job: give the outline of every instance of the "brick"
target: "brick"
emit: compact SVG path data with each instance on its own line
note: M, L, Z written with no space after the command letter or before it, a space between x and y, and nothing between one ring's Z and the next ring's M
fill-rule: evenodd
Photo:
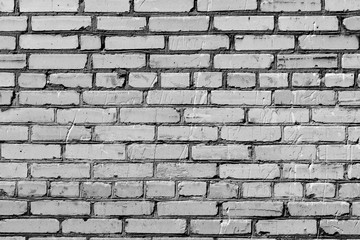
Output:
M24 126L0 126L0 140L4 141L19 140L27 140L28 138L28 128Z
M47 159L60 158L60 145L54 145L46 144L48 145L32 144L2 144L1 147L1 153L3 158L10 159Z
M15 85L15 74L13 73L6 73L2 72L1 74L0 72L0 87L14 87ZM20 86L20 83L19 84Z
M13 12L14 10L14 5L15 5L13 0L1 0L0 3L0 12Z
M255 69L259 68L261 69L265 69L270 67L274 60L274 56L270 54L217 54L214 58L214 67L218 69Z
M12 103L12 99L14 95L14 92L12 91L0 91L0 105L11 105Z
M20 38L20 47L23 49L76 49L79 45L77 36L72 36L50 35L37 35L31 34L33 35L21 35Z
M146 18L144 17L124 17L104 16L98 16L97 19L97 29L102 30L124 31L139 31L144 29L146 25Z
M182 50L209 50L224 49L228 49L229 47L229 39L227 36L223 35L193 35L191 36L170 36L169 39L169 50L179 51Z
M26 56L23 54L0 54L0 69L21 69L25 67L26 65Z
M75 31L80 30L91 27L91 17L89 16L32 16L31 21L31 26L33 31Z
M130 73L129 76L129 86L136 88L151 88L155 86L155 85L158 81L157 75L156 73L146 72L140 73L142 72L137 72L139 73Z
M249 146L243 145L228 144L224 145L207 145L199 144L201 145L196 145L192 147L192 158L196 160L233 160L244 159L249 160L250 158L249 150Z
M86 141L87 141L91 139L91 129L88 129L84 127L78 126L33 126L32 129L32 134L31 139L34 141L67 141L65 142L77 140Z
M175 234L180 234L185 233L186 227L186 221L183 219L126 219L126 223L125 230L126 233L150 233Z
M145 201L132 201L130 202L96 202L94 205L94 211L95 215L105 216L120 215L124 216L133 215L150 215L153 211L154 207L154 203L153 202Z
M250 88L255 87L256 83L256 81L255 74L251 73L228 73L227 76L227 86L231 87L242 88Z
M190 231L195 234L210 234L219 235L244 234L251 233L251 221L249 220L237 219L229 219L231 220L226 219L222 220L218 219L211 220L207 219L208 220L191 220L190 225Z
M18 79L18 83L20 87L25 88L41 88L45 87L46 83L46 76L45 74L33 73L21 73Z
M240 108L186 108L184 112L184 114L185 122L194 123L225 123L223 122L230 123L236 123L243 122L244 118L244 110Z
M316 150L314 145L278 145L274 146L269 145L271 146L255 146L255 159L260 160L270 161L271 160L277 161L286 160L314 160L316 156Z
M145 66L145 55L143 54L104 54L106 55L100 54L94 54L92 58L93 58L93 67L96 68L102 69L103 68L111 68L109 69L118 68L141 68L141 67Z
M289 212L291 216L339 216L344 215L349 213L349 203L345 202L289 202L287 205Z
M103 142L104 141L149 141L154 140L155 136L155 127L151 126L141 125L134 125L132 126L96 126L94 132L95 136L95 140Z
M47 190L47 186L45 181L19 181L18 184L18 196L21 197L42 197L46 195Z
M358 16L352 16L354 17L349 17L344 19L343 22L344 25L347 30L359 30L360 28L359 29L360 17Z
M97 73L96 76L96 81L95 83L96 87L107 88L112 88L123 87L125 80L125 78L118 75L120 74L117 73Z
M283 178L294 179L322 179L326 180L333 179L343 179L344 177L344 166L340 164L304 164L284 164L283 169Z
M142 92L138 91L85 91L83 94L83 100L85 104L92 105L124 105L141 104L142 100Z
M274 101L276 105L335 105L336 101L336 96L334 91L330 91L304 90L291 91L289 90L279 90L274 92Z
M188 156L188 149L187 145L183 144L133 144L128 147L128 157L131 159L169 159L167 160L174 159L178 160L181 159L186 159Z
M31 54L29 60L29 68L32 69L83 69L85 66L87 59L85 54Z
M198 72L194 73L194 83L195 87L199 87L199 88L203 87L210 88L217 88L222 86L222 73L220 72Z
M273 30L274 28L274 17L272 16L215 16L214 19L214 28L218 30L229 31L266 31Z
M114 123L116 120L116 109L114 108L100 109L102 108L73 108L71 109L59 109L57 112L57 122L60 123L66 124L70 123L74 124L75 123Z
M193 7L193 0L184 0L180 2L175 0L135 0L134 3L134 8L135 12L186 12L190 11Z
M86 215L90 214L90 203L82 201L68 201L46 200L42 200L44 201L39 201L31 202L30 209L31 207L31 213L35 215Z
M150 58L150 67L153 68L169 68L167 69L174 68L206 68L210 66L210 55L208 54L191 54L187 55L183 54L178 54L176 55L151 55Z
M307 87L320 86L321 80L321 79L318 73L294 73L292 77L292 85L295 87ZM325 76L326 79L326 75L328 75L327 73Z
M156 176L162 178L211 178L215 176L216 174L216 164L209 164L187 163L159 163L156 168Z
M153 175L153 164L151 163L143 163L145 164L137 163L120 163L114 164L110 163L108 164L98 164L94 166L94 177L97 178L141 178L152 177Z
M181 181L183 182L179 182L178 189L179 195L182 196L205 196L206 194L206 184L205 182Z
M309 0L311 1L303 0L275 0L271 1L265 0L261 0L260 6L260 10L266 12L288 12L309 11L320 11L321 9L321 0Z
M111 195L111 186L109 183L99 182L84 182L82 186L82 197L87 198L109 198Z
M360 230L356 227L359 223L360 222L357 220L339 220L325 219L320 221L320 227L325 233L333 235L334 234L348 235L352 235L359 234Z
M123 181L119 182L116 182L114 186L114 195L119 198L138 198L142 196L143 196L143 183L140 181Z
M349 165L348 168L348 178L351 179L359 179L360 177L360 164L355 164L353 165Z
M55 233L59 231L59 224L58 220L54 219L42 218L44 219L37 219L33 218L35 219L5 219L0 222L0 232L3 233L18 233L16 234L23 233Z
M79 3L77 0L20 0L19 4L20 8L20 12L77 12Z
M360 95L355 91L340 91L342 92L338 92L339 105L341 106L345 106L358 105L360 101Z
M198 11L202 11L206 12L213 11L231 11L250 10L256 10L257 6L257 4L256 0L230 0L225 2L220 0L199 0L197 3L197 7Z
M121 233L122 231L122 221L117 219L87 219L89 220L85 221L82 219L67 219L62 222L62 232L65 233L85 233L89 234L94 233Z
M90 165L88 164L38 164L36 163L31 165L31 176L35 178L90 178Z
M256 224L256 229L257 233L261 233L264 234L266 233L270 235L280 235L307 234L316 234L317 232L317 225L315 220L296 220L290 219L292 220L259 220Z
M56 74L51 74L49 78L49 84L56 85L73 88L79 87L84 88L92 87L92 74L82 73L54 73Z
M271 196L271 183L255 182L250 182L246 183L243 183L242 186L242 192L241 196L244 198L270 198Z
M359 109L343 108L315 108L313 109L312 110L312 120L316 122L325 123L355 123L360 121L360 111L357 110Z
M355 11L360 9L360 4L358 1L354 0L342 0L338 1L334 0L325 0L325 10L330 11Z
M15 195L15 191L16 183L14 182L7 182L1 181L0 184L0 195L3 197L13 197Z
M149 30L155 32L169 32L190 31L207 31L209 26L209 17L207 16L170 16L168 17L150 17L149 22Z
M120 121L122 122L135 123L175 123L179 121L180 119L180 114L175 110L177 109L169 108L121 108L120 111Z
M80 94L75 91L40 91L42 92L36 91L21 91L19 94L19 104L22 105L75 105L79 105L79 95Z
M9 50L14 50L16 46L16 38L11 36L1 36L0 39L0 49Z
M360 214L360 207L359 202L353 202L352 205L352 215L355 216L359 216Z
M173 198L175 195L175 182L167 181L148 181L150 182L146 182L145 189L146 197L151 198Z
M224 178L245 179L274 179L280 177L280 170L278 165L274 164L221 164L219 168L220 176L220 178Z
M0 215L5 216L18 215L22 215L26 213L27 211L27 202L25 201L15 201L1 200L0 203Z
M99 159L97 160L104 159L115 159L120 160L125 158L125 146L122 144L80 144L82 145L76 144L67 144L66 147L64 155L66 159Z
M222 204L222 211L223 215L230 217L241 217L260 216L264 217L275 216L281 216L283 212L283 203L281 202L271 202L251 201L244 201L240 202L226 202Z
M119 36L115 36L113 37L106 37L105 42L105 49L111 50L124 49L163 49L165 45L164 37L162 36L139 36L131 37Z
M27 21L28 17L26 16L1 16L0 19L0 31L25 31L27 28Z
M280 69L292 69L313 68L336 68L337 66L337 55L333 54L302 54L298 55L296 54L293 54L289 55L278 55L278 60L277 67Z
M347 199L358 198L360 197L360 193L359 189L360 185L359 183L342 183L344 184L340 184L339 188L338 197L341 199Z
M224 199L237 198L239 189L239 187L237 184L229 182L213 182L215 183L210 183L209 187L209 191L208 198L213 199Z
M190 86L190 74L188 73L161 73L161 87L164 88L186 88Z
M327 141L331 142L344 141L345 139L345 127L337 127L333 126L329 127L321 126L317 127L307 126L290 126L284 128L284 132L283 139L284 141L297 142L295 143L304 142L320 142Z
M129 1L125 0L85 0L84 3L85 3L85 7L84 11L87 12L128 12L130 7L130 5Z
M211 103L215 104L226 105L262 105L260 106L266 105L270 105L271 103L271 92L269 91L239 91L217 90L211 92Z
M264 108L266 109L260 108L253 108L249 110L248 114L249 122L254 123L304 123L309 122L309 110L307 109L295 108Z
M319 159L328 161L329 159L330 161L337 160L344 160L351 161L360 158L360 148L356 145L321 145L323 146L319 146Z
M80 45L82 50L97 50L101 48L101 38L99 36L89 35L84 35L80 37Z
M179 216L177 215L184 216L194 216L192 215L201 216L212 216L216 215L218 210L216 204L216 202L209 202L187 201L172 201L170 202L162 202L157 204L157 209L159 217L160 216Z
M305 193L306 197L311 198L317 198L321 199L326 198L331 198L335 197L335 185L330 183L307 183L305 187L306 192Z
M265 88L281 88L288 87L288 74L284 73L269 73L267 74L260 74L259 77L260 87Z
M198 127L190 126L192 127L184 126L159 126L158 129L158 137L157 135L158 140L169 141L213 141L217 140L218 137L217 128L213 127Z
M274 196L277 198L301 198L303 195L303 186L298 182L283 182L281 183L276 183L274 186Z
M27 176L27 164L25 163L0 163L0 178L26 178Z
M148 92L147 98L146 100L148 104L155 105L165 105L163 104L170 105L203 105L207 103L207 98L208 94L206 90L184 90L180 91L172 90L154 90Z
M236 35L235 38L235 49L239 51L244 50L278 50L293 49L295 46L295 40L293 36L277 35L261 35L263 36L255 35Z
M66 197L64 198L73 197L79 197L79 183L77 182L52 182L50 186L50 196L55 197Z
M324 50L328 49L333 50L354 49L358 49L359 45L358 39L357 38L353 36L348 36L326 35L303 35L298 38L299 41L299 45L301 49L319 49Z
M339 28L338 24L338 20L336 16L280 16L279 19L279 30L282 31L337 31Z
M324 83L326 87L350 87L354 85L354 74L350 73L349 74L343 73L345 74L337 73L329 73L325 75L324 79Z
M222 127L221 130L221 135L220 137L225 140L233 141L237 141L248 142L248 141L255 142L261 142L276 141L280 140L281 136L281 131L280 127L254 126L256 127L250 126L240 126L242 127L234 126L228 126L226 127Z

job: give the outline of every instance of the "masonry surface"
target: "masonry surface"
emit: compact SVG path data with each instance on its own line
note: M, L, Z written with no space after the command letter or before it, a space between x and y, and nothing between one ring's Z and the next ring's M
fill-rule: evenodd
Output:
M0 240L169 240L284 239L360 239L360 97L359 82L360 57L359 44L360 22L360 0L0 0Z

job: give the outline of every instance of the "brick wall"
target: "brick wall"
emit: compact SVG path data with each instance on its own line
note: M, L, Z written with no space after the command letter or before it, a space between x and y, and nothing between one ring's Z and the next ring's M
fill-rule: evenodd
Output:
M360 98L358 70L360 66L359 36L360 24L360 0L0 0L0 240L104 240L108 238L139 240L193 239L208 240L250 238L292 239L341 238L355 239L360 237Z

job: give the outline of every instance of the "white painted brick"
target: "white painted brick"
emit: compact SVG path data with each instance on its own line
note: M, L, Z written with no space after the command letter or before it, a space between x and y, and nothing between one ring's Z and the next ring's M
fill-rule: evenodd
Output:
M118 104L124 105L128 105L141 104L142 102L142 92L140 91L133 91L129 90L131 91L85 91L83 94L83 102L88 105L120 105Z
M31 21L31 26L33 31L68 31L79 30L87 28L91 26L91 17L89 16L32 16Z
M97 29L102 30L107 30L128 31L137 31L142 30L145 28L146 24L146 18L144 17L122 17L104 16L101 16L97 17Z
M131 159L186 159L188 156L188 149L187 145L177 144L133 144L128 147L128 157Z
M324 79L324 83L326 87L350 87L354 85L354 74L350 73L343 73L345 74L339 73L329 73L325 75Z
M125 81L126 80L122 77L120 77L118 73L97 73L96 76L96 80L95 84L97 87L110 88L122 87Z
M359 222L358 220L321 220L320 223L320 228L325 232L328 234L336 234L347 235L358 234L359 232L357 228L356 227Z
M48 83L50 84L63 86L66 87L74 88L78 87L87 88L92 86L92 74L84 73L55 73L50 75Z
M41 88L45 87L46 83L46 76L45 74L33 73L21 73L18 79L18 83L20 87L25 88Z
M358 109L338 108L315 108L313 109L312 110L312 118L315 122L326 123L350 123L359 122L360 120L360 112Z
M158 105L163 104L170 104L172 105L177 104L198 105L202 105L207 103L207 91L203 90L184 90L180 91L174 90L154 90L148 92L147 101L148 104L154 104Z
M281 131L280 127L256 126L240 126L242 127L236 126L224 126L226 127L221 127L221 139L232 141L249 142L247 141L256 142L263 142L276 141L280 140L281 136Z
M143 163L145 164L137 163L121 163L119 164L101 164L95 165L94 170L94 177L97 178L114 178L112 177L121 178L141 178L152 177L153 175L153 164L151 163Z
M137 36L133 37L119 36L115 36L113 37L107 37L105 40L105 49L111 50L122 49L120 50L127 49L163 49L165 45L164 37L162 36Z
M198 72L194 73L194 83L195 87L200 87L213 88L217 88L222 86L222 73L220 72Z
M237 198L239 186L237 184L228 182L216 182L214 183L210 183L209 187L209 191L208 198L213 199L226 199Z
M134 3L134 8L135 12L186 12L190 11L193 7L194 5L193 0L184 0L180 1L174 0L135 0Z
M86 0L84 1L85 7L84 11L87 12L128 12L130 8L130 2L127 0Z
M87 198L109 198L111 195L111 186L109 183L99 182L86 182L82 184L82 197Z
M152 88L158 81L157 75L156 73L148 72L134 72L129 74L129 86L136 88Z
M0 112L0 122L5 123L21 123L34 122L45 123L50 122L54 122L54 110L52 109L36 108L13 108L3 112Z
M67 144L64 156L68 159L116 159L121 160L119 159L124 159L125 146L121 144L84 144L80 145L74 144Z
M274 186L274 196L277 198L301 198L303 195L303 186L298 182L283 182L281 183L276 183Z
M13 201L1 200L0 203L0 215L6 216L17 215L22 215L26 213L27 211L27 202L25 201Z
M243 202L227 202L223 203L223 213L225 216L234 217L239 217L260 216L264 217L275 216L280 216L282 215L283 207L283 203L281 202L271 202L249 201L245 201Z
M269 68L274 60L274 56L270 54L217 54L214 58L214 67L219 69L248 69L265 68Z
M50 105L48 104L57 105L78 105L79 103L79 95L80 94L75 91L40 91L42 92L36 91L21 91L19 94L19 104L22 105Z
M215 16L214 19L214 28L218 30L231 31L262 31L273 30L274 28L274 17L270 16Z
M356 0L325 0L325 10L330 11L355 11L360 10L360 3Z
M238 219L224 220L212 219L208 219L206 220L191 220L190 226L190 230L192 233L199 234L229 235L234 234L238 235L239 234L247 234L251 232L251 222L250 220Z
M192 147L192 158L196 160L225 160L250 159L249 150L249 146L243 145L236 145L232 144L222 145L206 145L200 144L202 145L197 145Z
M55 219L44 218L42 219L37 219L33 218L35 219L4 219L4 220L0 222L0 232L3 233L18 233L16 234L23 233L55 233L59 231L60 227L59 221Z
M284 164L283 169L283 178L294 179L322 179L326 180L335 179L343 179L344 177L344 166L340 164Z
M150 17L149 23L149 27L150 31L159 32L168 32L191 31L207 31L209 26L209 17L207 16L175 16L171 17Z
M357 68L359 66L360 62L360 54L344 54L342 58L342 67L345 68Z
M146 197L151 198L173 198L175 195L175 182L171 181L147 181L145 187L145 191ZM158 205L157 205L158 207L160 206Z
M140 181L123 181L119 182L116 182L114 186L114 194L116 197L123 198L137 198L143 196L143 183Z
M175 51L184 50L209 50L224 49L228 49L229 47L229 39L227 36L223 35L193 35L189 36L170 36L169 39L169 50L177 50Z
M140 68L144 66L145 66L145 55L143 54L111 54L113 55L108 54L104 55L100 54L94 54L93 57L93 67L96 68L111 68L109 69L116 68Z
M20 0L19 3L20 8L20 12L76 12L78 11L79 3L77 0Z
M335 54L292 54L290 55L278 55L278 60L277 67L280 69L291 69L312 68L336 68L337 66L337 55Z
M180 114L175 110L177 109L169 108L121 108L120 111L120 121L122 122L141 123L157 123L174 122L178 122L180 119Z
M174 179L172 178L211 178L215 176L216 174L216 164L208 164L186 163L159 163L157 166L156 171L156 175L157 177Z
M71 109L59 109L57 112L57 121L58 123L67 124L72 123L70 124L79 123L114 123L116 120L116 109L114 108L100 109L102 108L73 108Z
M186 88L190 86L190 74L188 73L161 73L161 87L164 88Z
M28 127L24 126L0 126L0 140L4 141L19 140L27 140L28 138Z
M316 150L314 145L272 145L274 146L268 145L270 146L255 146L255 159L258 160L271 161L271 160L275 161L288 160L314 160L316 156Z
M217 128L213 127L200 127L190 126L192 127L186 126L159 126L158 129L158 140L169 141L213 141L217 140L218 136L217 132Z
M90 214L90 203L82 201L63 201L49 200L45 200L43 201L39 201L31 202L30 209L31 207L31 213L35 215L85 215Z
M79 183L77 182L52 182L50 186L51 186L50 191L50 195L53 197L78 197L79 195Z
M317 198L321 199L326 198L333 198L335 195L335 185L330 183L309 183L307 184L306 185L306 196L310 198Z
M259 79L260 87L267 88L279 88L288 87L288 74L286 73L260 73L259 75Z
M0 178L26 178L27 176L27 164L25 163L0 163Z
M0 106L3 105L11 105L13 96L14 96L14 92L12 91L0 91Z
M0 12L14 12L14 8L15 4L14 5L14 0L1 0L0 3Z
M10 159L47 159L60 158L60 145L54 145L46 144L48 145L32 144L5 144L1 145L1 153L3 158Z
M27 21L28 17L26 16L1 16L0 19L0 31L25 31L27 28Z
M293 49L295 46L295 40L293 36L279 35L236 35L235 38L235 49L238 50L280 50Z
M304 234L302 235L311 234L316 234L317 232L317 224L316 220L300 219L289 219L285 220L259 220L256 224L256 229L257 233L267 233L271 235L275 235Z
M176 55L151 55L150 58L150 67L153 68L166 68L170 69L175 68L206 68L210 66L210 55L208 54L191 54L187 55L183 54L178 54Z
M198 11L202 11L206 12L213 11L229 11L250 10L255 10L257 7L257 1L255 0L228 0L224 2L225 1L219 0L198 0L197 5Z
M220 166L220 178L224 178L245 179L274 179L279 177L280 175L280 170L277 164L223 164L221 165Z
M256 79L255 74L251 73L228 73L227 76L227 86L231 87L242 88L248 88L255 87L256 83Z
M243 183L242 186L242 197L247 198L267 198L271 197L271 183L257 182L249 182L247 183Z
M184 117L186 122L195 123L220 123L229 122L238 123L243 121L244 119L244 110L239 108L186 108L184 112Z
M46 183L45 181L19 181L18 184L18 196L23 197L42 197L46 195L47 188Z
M87 56L84 54L31 54L29 60L29 68L32 69L83 69L85 66L87 60Z
M11 36L0 36L0 49L7 50L14 50L16 46L16 38Z
M320 86L321 80L321 79L318 73L294 73L292 77L292 85L295 87L307 87Z
M221 90L211 91L211 103L215 104L228 105L270 105L271 101L271 92L269 91L231 91Z
M155 127L151 126L141 125L135 125L131 126L96 126L94 132L95 136L95 140L103 142L104 141L153 141L155 138Z
M328 49L333 50L354 49L358 49L359 47L359 43L357 37L353 36L348 36L326 35L303 35L298 38L299 40L299 45L301 49L322 49L320 50Z
M351 30L358 30L360 29L359 25L360 21L360 17L358 16L352 16L354 17L349 17L344 19L343 22L344 25L346 29Z
M284 31L337 31L339 28L338 23L338 19L334 16L280 16L279 19L279 30Z
M90 219L86 221L82 219L66 219L66 220L62 222L62 232L65 233L84 233L88 234L101 233L107 234L114 233L121 233L122 231L122 221L117 219Z
M15 85L15 75L16 74L12 73L1 72L0 75L0 87L14 87Z
M284 129L283 140L286 142L300 143L301 142L320 142L325 141L334 142L345 141L345 127L330 126L332 127L320 126L286 126Z
M205 182L181 181L183 182L179 182L178 189L180 197L181 196L205 196L206 192L206 184Z
M184 216L191 216L195 215L200 216L213 216L217 214L218 210L216 204L216 202L210 201L206 202L190 201L172 201L170 202L162 202L157 204L159 217L160 216L179 216L177 215Z
M7 54L0 54L0 69L21 69L25 67L26 65L26 55L22 54L11 54L13 55Z
M116 215L120 215L124 216L133 215L137 216L137 215L141 216L142 215L150 215L153 211L154 207L154 203L153 202L145 201L131 201L127 202L98 202L94 204L94 211L95 215L107 216Z
M283 11L288 12L309 11L320 11L321 9L321 0L261 0L260 9L265 12L281 12Z
M80 45L82 50L97 50L101 48L101 39L99 36L91 35L84 35L80 37Z
M185 233L186 229L186 220L184 219L127 219L126 221L125 232L130 233L152 233L173 234L180 234Z
M90 165L88 164L32 164L31 169L31 176L35 178L89 178L90 176Z

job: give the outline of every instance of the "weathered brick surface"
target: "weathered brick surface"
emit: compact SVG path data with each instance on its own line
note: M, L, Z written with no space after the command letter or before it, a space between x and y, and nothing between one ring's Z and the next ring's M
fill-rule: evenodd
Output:
M360 103L359 0L0 0L0 240L222 240L267 239L276 240L299 239L359 239L360 195Z

